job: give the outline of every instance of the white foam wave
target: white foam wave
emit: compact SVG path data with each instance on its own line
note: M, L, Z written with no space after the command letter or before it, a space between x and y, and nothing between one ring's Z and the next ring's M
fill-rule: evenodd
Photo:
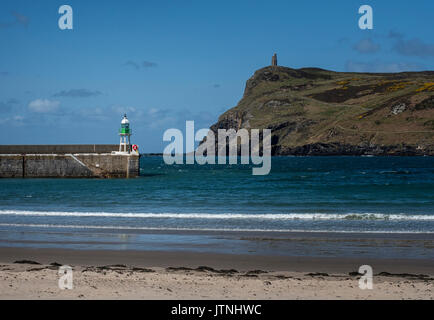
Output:
M224 213L220 214L212 213L124 213L102 212L77 212L55 211L37 211L15 210L0 210L0 215L33 216L62 217L95 217L134 218L181 219L214 219L221 220L238 219L261 220L402 220L406 221L411 220L434 221L434 215L411 215L402 213L398 214L370 213L348 213L338 214L316 213L298 213L276 214L257 214L251 213L247 214L231 213Z
M213 232L267 232L286 233L290 232L297 233L353 233L380 234L384 233L391 234L434 234L434 231L424 231L392 230L364 230L360 231L354 230L312 230L290 229L247 229L225 228L177 228L169 227L165 228L151 227L139 227L117 226L103 226L63 225L37 224L18 224L0 223L0 227L19 227L42 228L68 228L72 229L113 230L125 230L160 231L180 231Z

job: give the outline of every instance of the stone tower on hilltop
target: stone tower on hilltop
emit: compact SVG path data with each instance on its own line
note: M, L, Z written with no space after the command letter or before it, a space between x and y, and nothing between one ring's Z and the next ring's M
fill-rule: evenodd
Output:
M277 66L277 55L275 52L274 55L272 57L271 65L273 66Z

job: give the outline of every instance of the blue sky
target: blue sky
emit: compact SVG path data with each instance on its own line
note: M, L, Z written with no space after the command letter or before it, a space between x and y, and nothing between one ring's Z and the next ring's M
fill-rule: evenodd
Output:
M276 51L279 64L293 68L316 67L340 71L388 72L434 70L434 1L428 1L267 1L243 0L221 1L147 1L13 0L1 0L0 5L0 101L1 120L0 144L118 143L117 129L123 113L127 112L132 124L133 132L132 141L140 145L141 152L161 152L166 144L162 140L163 132L169 128L183 129L186 120L194 120L198 129L211 126L222 112L236 105L241 98L246 80L258 69L270 64L271 56ZM358 8L364 4L372 5L374 12L374 30L360 30L358 26ZM59 30L58 25L58 8L64 4L71 5L74 13L74 30Z

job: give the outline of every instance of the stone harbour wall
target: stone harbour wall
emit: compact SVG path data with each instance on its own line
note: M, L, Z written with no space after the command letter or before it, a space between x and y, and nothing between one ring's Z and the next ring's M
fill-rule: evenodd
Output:
M131 178L139 176L140 170L139 166L140 156L135 154L88 153L40 154L15 153L5 154L0 154L0 178L105 178ZM57 150L74 150L69 148L59 149ZM30 148L27 150L35 150L35 148ZM43 148L44 151L49 150Z

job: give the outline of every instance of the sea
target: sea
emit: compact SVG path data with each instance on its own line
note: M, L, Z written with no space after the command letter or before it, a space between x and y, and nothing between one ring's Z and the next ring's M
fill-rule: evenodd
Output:
M142 156L140 162L140 177L131 179L0 179L0 246L84 249L145 250L184 250L267 254L270 250L285 255L340 255L401 256L434 258L434 157L353 157L349 156L307 157L273 157L270 175L252 176L252 165L209 165L187 164L166 165L161 156ZM388 254L378 248L389 247Z

